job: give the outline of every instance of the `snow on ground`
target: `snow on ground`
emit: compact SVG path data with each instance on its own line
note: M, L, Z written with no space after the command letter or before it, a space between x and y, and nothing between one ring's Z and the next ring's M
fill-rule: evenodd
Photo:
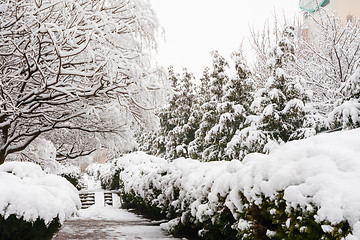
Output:
M127 221L135 221L139 220L139 217L134 214L121 209L114 208L110 207L101 207L93 205L87 209L80 209L77 215L74 219L82 219L103 220L108 220Z
M38 218L43 219L46 224L51 222L54 218L58 217L61 223L72 216L81 206L80 200L76 188L64 178L53 174L47 174L36 164L28 162L6 162L0 166L0 214L6 218L10 215L14 214L19 217L23 217L24 220L33 222Z
M54 238L54 240L69 240L73 239L80 240L78 239L96 240L100 239L105 240L107 239L112 240L133 240L137 239L150 240L177 240L173 238L160 228L156 222L152 222L127 211L122 209L111 207L101 207L95 205L87 209L83 209L79 211L78 216L66 222L59 232Z
M238 193L243 193L248 200L255 203L261 201L260 194L273 198L280 191L284 191L284 197L289 207L299 207L311 211L314 205L319 208L316 217L319 222L326 220L332 224L336 224L342 221L348 221L353 231L353 235L347 238L360 240L360 129L354 130L320 134L304 140L293 141L283 145L268 155L260 154L248 154L242 162L237 160L205 163L189 159L180 158L171 162L139 152L127 155L117 160L117 167L126 169L119 175L124 182L127 193L132 189L141 196L159 204L166 205L169 200L171 205L184 211L182 203L190 203L190 211L192 216L201 221L204 217L213 215L216 210L219 196L226 197L225 204L235 214L242 211L243 205ZM179 197L174 199L172 194L174 188L179 189ZM161 189L161 194L156 197L151 189Z

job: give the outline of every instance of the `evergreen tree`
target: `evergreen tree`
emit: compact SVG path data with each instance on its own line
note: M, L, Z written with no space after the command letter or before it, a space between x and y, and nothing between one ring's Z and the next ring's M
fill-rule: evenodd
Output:
M224 89L225 91L220 103L217 104L217 112L220 116L217 123L208 131L205 137L205 145L206 147L202 156L204 161L211 161L228 159L225 152L227 145L238 130L244 128L247 113L252 98L252 94L254 83L251 78L251 73L246 64L241 52L232 54L233 59L235 63L236 74L229 80Z
M178 73L175 73L173 66L169 66L168 71L168 78L173 90L173 94L169 94L170 100L169 98L168 104L158 111L157 115L160 121L159 128L156 132L149 132L144 129L137 137L138 146L138 150L143 151L149 154L164 157L166 156L166 137L169 132L176 127L176 125L179 120L175 118L174 120L173 112L176 111L176 107L175 103L176 101L176 92L178 92L178 84L180 76Z
M314 109L309 105L305 104L309 101L309 94L303 86L304 82L301 77L288 75L282 68L290 61L294 61L294 47L292 43L294 35L294 27L286 27L281 38L270 54L268 63L272 73L272 76L267 81L264 88L259 89L255 94L254 99L250 107L253 114L248 120L248 127L238 132L231 142L229 143L227 151L229 156L242 159L248 152L267 152L272 149L274 145L292 140L304 138L316 134L317 121L321 119Z
M196 111L192 108L198 106L195 96L194 76L186 70L188 69L183 69L183 73L181 75L176 73L171 65L168 70L169 78L172 84L173 92L167 106L159 111L158 116L160 120L160 129L154 133L143 133L138 138L139 146L138 150L141 150L151 154L172 159L180 157L188 157L188 145L195 137L195 132L198 127L199 122L196 116Z
M213 58L212 61L212 72L210 75L210 86L211 100L215 102L220 102L221 100L224 95L224 87L227 83L228 82L228 78L225 73L226 68L229 67L229 66L224 57L221 56L218 52L219 51L214 51L211 53Z
M198 88L197 95L197 103L201 105L205 103L206 102L210 101L211 97L211 94L209 90L211 86L210 84L210 80L211 76L210 69L209 67L205 67L203 73L202 77L200 79L200 84Z
M181 157L188 157L188 143L194 139L195 131L193 122L189 122L191 119L194 100L194 79L193 75L184 69L182 76L178 80L177 92L175 94L171 102L170 103L174 108L171 113L171 117L168 121L172 123L175 127L170 130L166 135L166 157L171 159Z
M240 104L244 107L246 111L249 111L251 102L252 102L255 83L252 77L252 73L248 67L246 62L241 50L239 52L235 52L231 55L234 62L235 66L236 73L225 87L225 94L223 98L223 102L232 102L236 104Z
M208 101L210 102L205 102L200 108L200 112L202 113L202 117L200 121L199 128L196 130L195 135L195 139L189 143L189 151L190 157L196 159L200 159L202 158L202 154L204 150L204 143L206 135L207 132L216 124L217 120L216 102L214 101Z
M216 125L220 118L220 114L217 108L218 105L224 95L224 86L228 83L228 78L225 73L226 67L228 67L228 64L223 57L219 55L218 51L213 51L212 54L213 58L212 69L210 74L207 73L209 72L205 69L201 84L202 88L200 90L203 92L205 101L203 103L200 107L200 111L202 116L199 127L195 133L195 138L189 145L189 149L190 157L197 159L208 159L212 153L212 148L207 144L205 140L208 132ZM210 82L209 92L206 93L204 86L206 87Z
M338 106L335 107L333 111L329 114L328 121L330 125L331 129L343 128L344 129L351 129L360 127L360 61L359 66L349 79L344 83L342 87L341 92L343 94L343 98L338 101Z

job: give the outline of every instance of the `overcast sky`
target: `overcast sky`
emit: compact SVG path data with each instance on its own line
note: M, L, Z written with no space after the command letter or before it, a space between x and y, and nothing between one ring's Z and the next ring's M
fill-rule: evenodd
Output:
M292 18L299 13L298 0L249 0L251 1L240 0L151 0L159 20L165 31L165 41L160 40L158 55L158 60L160 64L166 66L173 65L180 70L182 66L186 67L198 76L200 75L204 66L211 64L211 57L209 52L213 50L218 50L223 56L228 58L231 52L238 49L243 39L245 48L249 48L248 40L250 36L250 27L257 29L262 28L266 21L272 21L274 18L274 8L279 18L283 18L283 13L290 18Z

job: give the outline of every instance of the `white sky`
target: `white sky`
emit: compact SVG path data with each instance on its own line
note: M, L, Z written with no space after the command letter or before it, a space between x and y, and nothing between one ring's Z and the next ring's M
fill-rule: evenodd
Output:
M209 53L213 50L218 50L224 57L229 58L230 53L238 49L242 40L245 48L249 49L250 26L256 29L262 29L266 21L273 21L274 17L274 10L276 10L277 17L283 19L284 12L287 18L292 18L300 12L298 6L298 0L252 0L248 1L242 0L152 0L152 5L158 16L160 23L165 30L165 41L160 39L159 44L158 59L159 63L165 67L172 65L179 71L182 66L186 67L197 76L201 75L204 66L211 66L211 57Z

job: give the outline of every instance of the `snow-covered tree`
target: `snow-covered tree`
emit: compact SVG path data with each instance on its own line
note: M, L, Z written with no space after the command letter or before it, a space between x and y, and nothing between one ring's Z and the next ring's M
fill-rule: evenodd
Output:
M199 159L207 159L212 158L212 146L205 142L206 137L208 132L216 125L220 118L220 114L217 107L225 93L225 86L228 81L228 77L225 73L226 68L228 67L228 63L226 61L216 50L211 53L213 58L212 63L212 68L210 71L210 76L208 71L204 71L203 84L207 84L208 80L210 87L207 93L204 93L204 98L205 100L209 99L209 101L205 101L200 107L200 111L202 115L199 127L195 133L195 139L189 143L189 153L192 158ZM211 97L207 97L208 94Z
M357 128L360 127L360 67L359 66L355 72L352 75L343 85L341 91L344 97L338 101L338 105L334 109L329 115L328 120L329 124L332 129L340 128L347 129Z
M182 76L178 80L178 84L173 98L169 103L176 107L171 114L171 118L167 120L176 126L168 132L166 136L166 156L172 159L180 157L188 157L188 145L194 138L196 127L196 122L191 121L192 111L195 100L194 94L195 94L194 84L193 83L194 79L193 75L184 68Z
M311 106L306 104L309 99L309 95L304 86L304 80L299 76L293 76L286 73L283 68L287 64L295 60L293 43L294 31L294 27L285 27L282 37L270 52L268 64L271 70L272 75L267 81L264 88L259 89L255 94L250 109L254 115L248 118L248 127L237 132L227 147L227 153L230 157L242 159L248 152L267 152L280 143L307 137L316 134L316 117L318 116Z
M193 74L189 73L187 69L183 69L182 75L175 72L171 65L168 70L169 80L171 81L173 92L171 95L167 105L158 112L158 116L160 120L160 128L155 133L143 133L138 137L139 145L138 149L154 155L160 156L173 159L179 157L188 157L188 143L194 139L195 131L198 126L198 122L194 119L196 111L193 111L194 106L198 106L198 99L195 98L195 91L194 78Z
M240 104L244 107L247 112L253 99L253 93L255 89L255 83L253 79L253 73L249 68L246 62L245 55L244 57L243 53L241 49L240 51L232 53L232 58L234 62L235 68L235 74L230 80L225 87L225 93L222 99L223 102L233 102L236 104Z
M202 75L200 78L200 84L197 91L198 103L201 105L205 103L206 102L210 101L211 97L211 94L209 90L211 86L210 79L210 69L209 67L205 67Z
M295 49L293 45L294 31L294 27L285 27L283 37L275 47L270 55L270 67L272 70L273 76L269 78L264 89L260 89L258 94L252 106L254 111L260 113L260 117L259 128L266 132L267 136L271 139L278 142L293 140L303 138L315 134L314 126L307 126L307 120L309 112L305 105L309 100L310 96L304 87L305 83L302 77L289 75L282 69L287 63L295 61L294 53Z
M327 115L332 109L338 98L343 98L342 91L338 91L342 86L351 76L355 71L357 67L357 62L360 57L360 21L344 23L343 19L336 17L334 13L322 9L317 18L312 19L317 30L317 37L313 40L298 38L295 56L296 54L296 62L286 70L296 72L297 75L303 76L308 86L310 86L314 94L314 100L323 115Z
M179 93L179 89L178 85L181 77L179 73L176 73L173 66L168 66L168 79L171 86L172 92L167 95L168 99L167 104L158 110L156 114L159 119L159 128L155 131L149 131L146 129L144 129L137 134L138 150L143 151L149 154L164 157L166 156L166 137L169 132L176 127L178 120L173 118L173 112L175 112L178 106L175 105L176 93Z
M150 68L149 54L145 50L155 47L155 34L158 27L158 22L148 0L97 0L93 1L81 0L65 0L61 1L47 0L0 0L0 126L1 130L0 155L0 165L8 154L22 150L40 135L48 134L47 138L55 137L58 154L63 157L73 157L88 153L101 142L102 138L110 136L117 141L117 136L127 139L132 132L128 130L137 124L151 126L157 125L152 110L161 96L158 92L162 89L162 80L159 76L159 72ZM67 138L77 138L73 136L81 136L66 147ZM55 136L61 132L61 137Z
M221 100L217 105L216 111L220 116L217 123L207 132L204 141L205 149L203 155L203 160L207 161L222 160L226 158L225 151L227 145L238 130L244 128L245 121L248 114L250 104L252 100L252 93L254 89L254 82L251 78L251 72L245 63L245 60L242 54L242 50L238 52L234 52L232 56L235 64L236 73L227 83L224 88L224 94Z
M210 81L209 86L210 84L211 101L215 101L219 102L224 94L224 88L228 81L228 77L225 73L226 68L229 67L229 66L224 57L221 56L218 52L219 51L212 51L211 54L213 59L212 60L212 71L210 75ZM204 78L208 77L205 74Z

